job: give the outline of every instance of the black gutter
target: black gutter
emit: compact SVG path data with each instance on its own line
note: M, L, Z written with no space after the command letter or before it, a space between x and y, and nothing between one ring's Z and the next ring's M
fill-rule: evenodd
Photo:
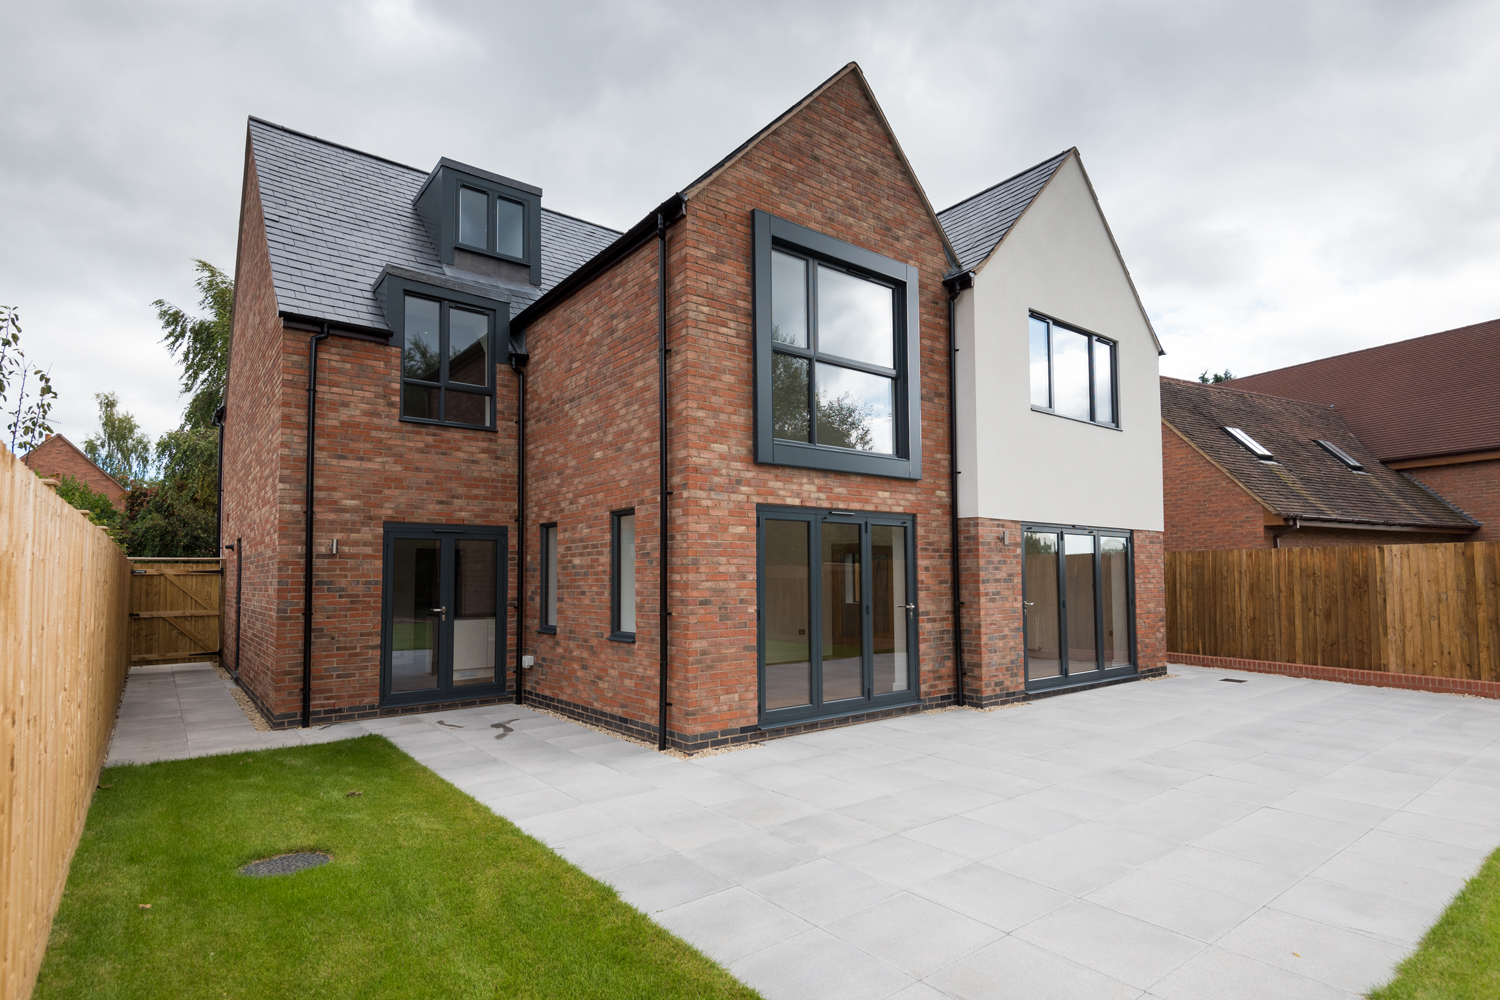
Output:
M956 700L960 708L967 705L965 670L963 647L963 622L960 577L959 482L958 478L956 400L956 371L957 359L955 309L956 299L961 291L973 287L973 273L967 271L946 278L944 283L949 292L948 311L949 366L948 375L948 401L950 464L950 549L954 626L954 647L956 667Z
M514 317L511 321L512 336L516 335L534 321L547 313L642 244L656 235L659 216L669 225L685 215L686 199L679 193L670 197L629 230Z
M672 493L669 489L667 372L666 367L667 305L666 269L667 265L666 214L660 211L656 217L658 249L657 262L658 352L659 468L659 695L658 750L666 750L668 743L668 721L669 625L668 592L669 549L669 503Z
M314 572L313 546L314 540L314 466L316 435L317 344L331 335L325 320L322 331L310 338L309 347L308 400L306 438L305 523L304 562L304 590L302 672L302 728L310 728L312 666L312 638L313 618L312 611Z
M525 557L526 545L526 526L525 513L526 491L525 412L525 377L523 369L529 358L528 353L512 350L510 356L511 367L517 378L518 388L517 411L518 473L517 492L517 572L518 580L516 606L515 704L521 705L524 701L523 668L522 664L525 628L524 614L527 582Z

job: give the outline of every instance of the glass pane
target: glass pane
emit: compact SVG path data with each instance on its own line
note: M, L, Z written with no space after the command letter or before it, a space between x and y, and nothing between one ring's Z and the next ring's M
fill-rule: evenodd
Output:
M1055 677L1061 674L1060 635L1060 610L1058 599L1058 536L1052 533L1026 532L1024 563L1024 612L1028 679Z
M1128 546L1126 538L1101 537L1101 577L1103 620L1103 658L1105 667L1130 665L1131 661L1130 643L1131 637L1131 624L1128 611Z
M436 689L441 615L440 541L433 539L395 539L392 600L391 671L391 692Z
M914 610L904 607L910 602L907 589L906 528L902 526L873 525L871 529L873 649L874 694L878 694L908 690L910 683L908 656L909 626Z
M764 521L764 572L763 589L765 709L770 710L810 704L810 579L809 522L769 520Z
M1088 340L1084 335L1053 326L1053 368L1054 408L1057 413L1085 420L1090 419Z
M486 395L448 390L446 394L447 410L445 419L449 422L469 424L488 427L490 423L490 396Z
M809 361L803 358L773 352L773 433L776 438L805 442L810 442L809 393Z
M808 347L807 312L807 264L804 260L777 252L772 252L772 338L774 342L804 348Z
M496 678L497 646L498 541L493 540L460 539L455 541L455 583L454 587L452 681L453 686L494 682Z
M489 344L489 314L455 308L449 308L449 381L484 386L489 384L488 348Z
M557 591L558 568L557 563L557 526L547 526L542 529L543 537L543 554L545 573L543 585L542 624L556 627Z
M859 524L824 522L822 530L822 678L824 703L863 696L863 650L860 533Z
M435 301L408 295L405 299L405 346L403 352L403 374L407 377L438 383L440 376L440 304Z
M1095 340L1093 344L1095 411L1095 420L1102 423L1113 424L1117 423L1114 406L1113 391L1114 345L1101 340Z
M461 188L459 202L459 242L475 247L488 248L486 231L488 194L469 188Z
M1030 321L1030 370L1031 402L1033 406L1051 408L1050 379L1048 348L1048 323L1031 316Z
M524 223L525 209L523 205L498 197L497 206L496 251L519 259L525 256Z
M617 535L619 577L617 581L618 593L618 631L625 633L634 633L636 629L635 531L635 514L618 516Z
M819 265L817 293L817 351L894 369L894 313L892 288Z
M1064 569L1067 593L1066 597L1068 642L1068 673L1072 675L1098 669L1098 652L1096 640L1095 617L1096 598L1094 572L1095 540L1093 536L1064 534Z
M441 419L440 406L441 390L435 387L405 383L402 387L402 416L436 420Z
M817 444L888 454L894 454L894 379L819 362L816 366L817 394Z

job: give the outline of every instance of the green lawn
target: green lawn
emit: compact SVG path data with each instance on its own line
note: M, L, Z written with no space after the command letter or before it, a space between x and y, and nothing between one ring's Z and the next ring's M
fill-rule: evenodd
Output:
M757 997L717 965L618 899L616 894L421 766L380 736L323 745L111 768L103 772L55 923L35 997L268 999L277 997L652 998ZM311 848L332 854L331 864L286 876L251 878L236 874L239 866L267 856Z
M1500 995L1500 851L1496 852L1457 896L1437 923L1428 931L1417 951L1399 966L1394 980L1369 994L1370 1000L1492 1000Z

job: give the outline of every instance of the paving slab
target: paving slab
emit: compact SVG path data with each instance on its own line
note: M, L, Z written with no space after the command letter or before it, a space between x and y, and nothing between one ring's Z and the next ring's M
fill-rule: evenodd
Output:
M941 711L785 738L709 757L682 760L511 704L306 729L255 733L208 664L134 670L123 701L109 762L181 757L383 733L423 764L556 850L773 1000L807 997L1185 1000L1211 996L1349 1000L1383 982L1500 839L1500 702L1174 665L1171 678L1084 691L993 711Z

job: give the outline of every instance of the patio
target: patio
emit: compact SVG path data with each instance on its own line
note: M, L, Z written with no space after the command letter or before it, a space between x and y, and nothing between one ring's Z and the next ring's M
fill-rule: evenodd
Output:
M381 732L426 766L513 821L718 961L767 997L1048 998L1354 997L1386 978L1500 839L1500 702L1184 667L1163 680L1114 686L990 712L941 711L794 737L684 761L522 707L500 706L342 724L306 732L255 733L211 670L180 667L132 674L110 761L193 755Z

